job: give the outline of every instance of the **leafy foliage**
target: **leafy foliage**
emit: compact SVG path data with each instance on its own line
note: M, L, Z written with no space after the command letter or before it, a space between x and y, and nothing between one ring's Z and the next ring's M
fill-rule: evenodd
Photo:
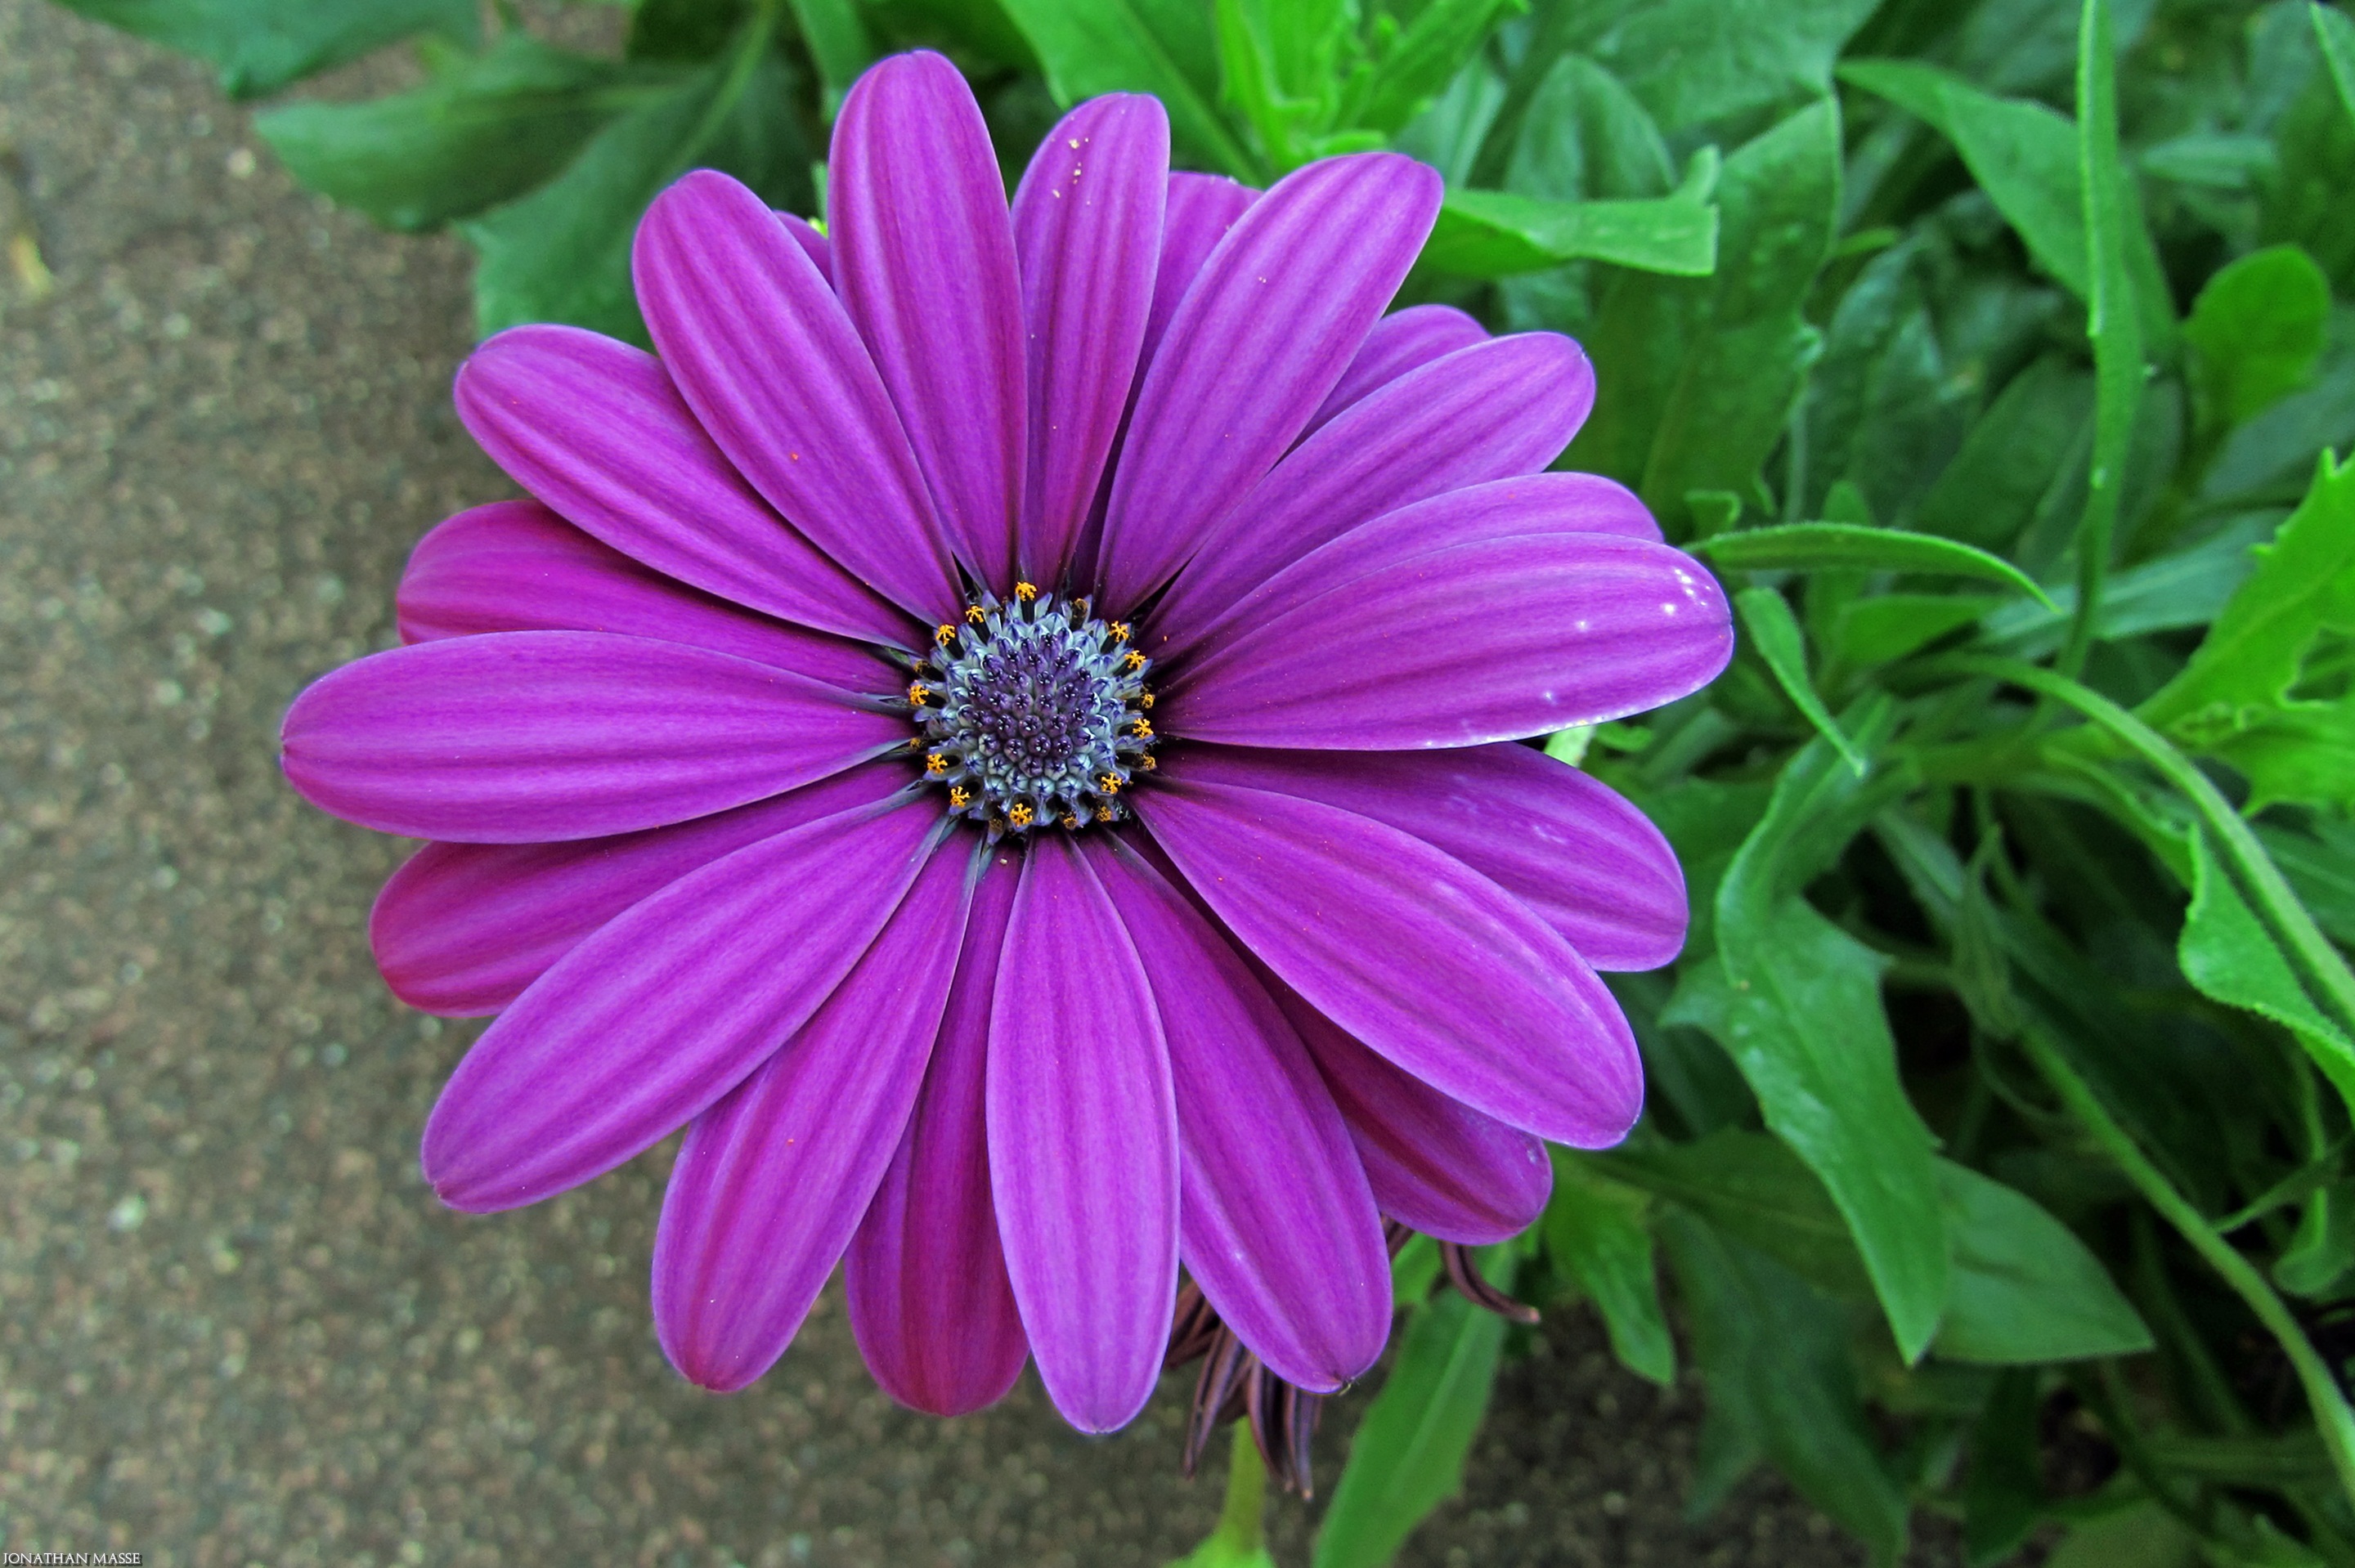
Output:
M1975 1563L2055 1536L2052 1563L2355 1563L2355 1415L2345 1396L2355 1278L2355 17L2304 0L638 0L619 58L564 54L510 24L478 37L472 0L66 0L215 64L232 93L266 93L388 43L419 38L422 84L364 104L288 103L260 123L298 178L395 228L455 224L477 250L481 325L553 318L635 335L626 247L645 202L685 166L716 164L802 211L843 89L881 50L943 47L973 78L1014 168L1060 105L1115 89L1161 96L1181 162L1262 184L1329 153L1391 145L1446 175L1446 207L1406 294L1585 343L1604 392L1563 463L1617 477L1728 580L1745 647L1716 686L1645 721L1556 736L1549 747L1634 799L1676 843L1693 901L1688 948L1669 972L1614 980L1646 1054L1652 1109L1619 1150L1560 1151L1548 1213L1487 1266L1549 1310L1592 1303L1621 1361L1657 1383L1689 1367L1708 1396L1697 1505L1766 1463L1887 1562L1920 1508L1959 1517ZM1437 1288L1439 1255L1417 1242L1394 1265L1405 1328L1321 1522L1319 1565L1379 1564L1457 1485L1516 1331ZM1253 1491L1195 1562L1264 1563Z

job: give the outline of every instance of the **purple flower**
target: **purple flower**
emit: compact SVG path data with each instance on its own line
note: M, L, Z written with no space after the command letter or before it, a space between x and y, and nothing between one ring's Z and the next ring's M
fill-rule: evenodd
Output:
M499 1015L456 1069L424 1131L424 1171L448 1204L485 1212L536 1202L610 1170L686 1126L660 1223L652 1290L662 1346L692 1381L735 1390L777 1360L839 1260L858 1342L887 1391L943 1414L995 1401L1030 1356L1072 1424L1104 1431L1137 1414L1161 1367L1180 1261L1227 1329L1273 1374L1311 1393L1338 1387L1377 1359L1391 1317L1383 1215L1451 1242L1501 1239L1540 1212L1550 1181L1540 1138L1592 1148L1621 1138L1642 1098L1635 1043L1595 970L1660 965L1683 938L1684 885L1667 843L1628 803L1515 739L1651 708L1710 680L1732 645L1720 589L1616 484L1545 469L1591 406L1593 373L1575 344L1546 334L1493 339L1447 308L1384 313L1435 218L1440 178L1404 156L1370 153L1313 164L1263 193L1167 168L1167 120L1149 97L1098 98L1053 130L1007 209L982 117L954 69L924 53L879 64L849 94L835 133L825 235L716 173L689 174L656 200L635 238L635 283L660 358L575 329L526 326L485 343L458 376L458 409L485 449L536 498L462 513L421 543L399 594L404 645L325 675L290 710L282 765L305 798L358 824L433 841L386 885L370 932L390 987L430 1012Z

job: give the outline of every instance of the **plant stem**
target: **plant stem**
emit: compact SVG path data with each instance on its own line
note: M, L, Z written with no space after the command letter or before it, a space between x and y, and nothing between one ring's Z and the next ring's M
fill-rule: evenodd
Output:
M2282 1300L2246 1258L2217 1234L2150 1161L2039 1026L2025 1029L2020 1044L2062 1101L2144 1196L2241 1298L2280 1346L2300 1381L2343 1493L2355 1503L2355 1416L2330 1371Z

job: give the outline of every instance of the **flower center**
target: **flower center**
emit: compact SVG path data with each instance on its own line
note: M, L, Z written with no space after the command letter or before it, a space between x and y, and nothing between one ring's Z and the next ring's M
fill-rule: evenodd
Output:
M985 826L993 839L1057 825L1068 831L1126 816L1120 797L1136 772L1153 770L1156 736L1146 713L1155 699L1143 682L1150 662L1134 645L1129 626L1092 618L1088 599L1064 599L1023 582L1005 602L984 591L967 606L961 624L942 624L908 691L930 778L946 789L951 812Z

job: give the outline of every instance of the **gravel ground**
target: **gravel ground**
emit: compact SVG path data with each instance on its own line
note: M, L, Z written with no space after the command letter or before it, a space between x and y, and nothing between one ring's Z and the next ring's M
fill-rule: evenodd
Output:
M140 1549L152 1564L1160 1564L1202 1533L1217 1492L1173 1473L1183 1378L1126 1434L1085 1441L1058 1425L1031 1379L997 1410L952 1425L900 1411L863 1376L837 1298L823 1303L785 1362L748 1394L715 1400L670 1373L649 1331L644 1283L667 1149L547 1205L484 1221L442 1212L415 1172L415 1139L437 1087L474 1032L408 1012L375 980L362 937L366 908L405 848L303 808L272 765L277 717L306 679L391 639L390 590L410 544L442 515L507 490L456 425L445 389L468 341L464 256L453 240L390 238L296 191L199 68L29 0L0 0L0 242L29 235L55 278L45 299L0 268L0 1542L14 1550ZM1705 1528L1679 1521L1698 1397L1658 1393L1614 1368L1592 1323L1571 1312L1508 1372L1463 1499L1422 1534L1404 1560L1418 1564L1835 1564L1862 1561L1820 1518L1761 1479ZM1304 1564L1309 1512L1277 1508L1278 1558ZM1324 1453L1329 1477L1355 1409L1341 1403Z

